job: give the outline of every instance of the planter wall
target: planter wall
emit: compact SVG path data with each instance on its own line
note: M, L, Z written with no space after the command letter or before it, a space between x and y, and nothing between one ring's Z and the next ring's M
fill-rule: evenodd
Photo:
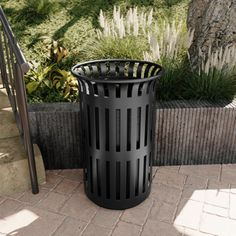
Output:
M41 151L46 169L56 169L73 168L77 168L82 166L82 161L79 156L79 127L78 123L79 115L79 103L52 103L50 104L29 104L29 115L31 126L31 131L34 143L37 143Z
M236 163L236 101L231 103L223 102L213 103L201 101L174 101L168 102L158 103L157 108L157 145L156 158L154 161L155 165L170 165L193 164L203 164Z
M236 101L231 103L225 102L212 103L201 101L172 101L170 102L158 102L157 106L156 153L153 162L154 165L170 165L193 164L203 164L236 163ZM44 160L47 169L64 168L75 168L82 167L82 162L79 152L79 129L78 125L79 113L79 104L69 103L55 103L53 104L39 104L29 105L29 112L31 124L31 130L34 142L38 144L41 150Z

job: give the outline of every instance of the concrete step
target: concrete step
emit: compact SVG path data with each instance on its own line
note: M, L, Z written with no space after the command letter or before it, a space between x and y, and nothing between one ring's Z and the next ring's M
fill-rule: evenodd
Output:
M23 146L23 144L19 136L19 132L16 125L14 117L6 91L7 90L0 87L0 195L8 195L13 194L24 191L30 188L31 184L27 156ZM45 175L45 170L41 154L39 149L37 145L34 145L35 158L36 162L38 179L39 183L44 183L46 178Z
M10 107L10 103L8 97L6 93L6 90L4 89L0 89L0 109L6 108Z
M11 194L23 191L29 189L31 185L27 158L26 153L23 147L23 143L21 141L20 137L14 137L12 138L0 139L0 195ZM34 145L35 157L36 160L37 172L39 183L45 183L45 170L41 154L39 149L37 145Z
M11 108L2 108L4 109L0 109L0 139L14 137L19 136L19 131L16 125L14 115Z

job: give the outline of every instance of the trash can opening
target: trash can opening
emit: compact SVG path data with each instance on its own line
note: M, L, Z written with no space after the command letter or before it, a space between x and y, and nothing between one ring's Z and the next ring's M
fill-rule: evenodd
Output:
M131 60L119 59L108 59L104 60L98 60L82 63L75 65L72 69L72 73L77 77L81 79L92 81L99 83L117 83L119 80L119 83L138 83L143 81L156 79L156 78L161 76L163 71L162 67L158 64L146 61Z

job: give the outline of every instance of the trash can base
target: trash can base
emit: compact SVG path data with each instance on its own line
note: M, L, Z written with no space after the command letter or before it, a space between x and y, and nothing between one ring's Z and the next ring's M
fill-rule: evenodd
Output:
M86 188L85 190L86 196L93 202L99 206L104 208L116 210L123 210L134 207L140 204L147 199L150 194L151 190L151 185L150 188L144 193L131 199L123 200L112 200L106 199L95 197L89 193L86 192Z

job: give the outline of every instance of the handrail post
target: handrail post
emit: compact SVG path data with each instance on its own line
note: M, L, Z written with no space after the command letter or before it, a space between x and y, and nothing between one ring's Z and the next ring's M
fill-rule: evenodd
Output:
M21 97L19 106L20 106L21 114L21 120L22 124L23 136L25 148L28 154L28 161L30 176L31 179L32 193L37 194L39 191L37 175L36 167L35 158L31 137L30 133L31 135L30 129L28 112L26 95L25 91L24 76L21 69L20 70L19 65L16 64L16 71L19 79L15 81L17 82L16 86L18 87L16 93L20 93Z

